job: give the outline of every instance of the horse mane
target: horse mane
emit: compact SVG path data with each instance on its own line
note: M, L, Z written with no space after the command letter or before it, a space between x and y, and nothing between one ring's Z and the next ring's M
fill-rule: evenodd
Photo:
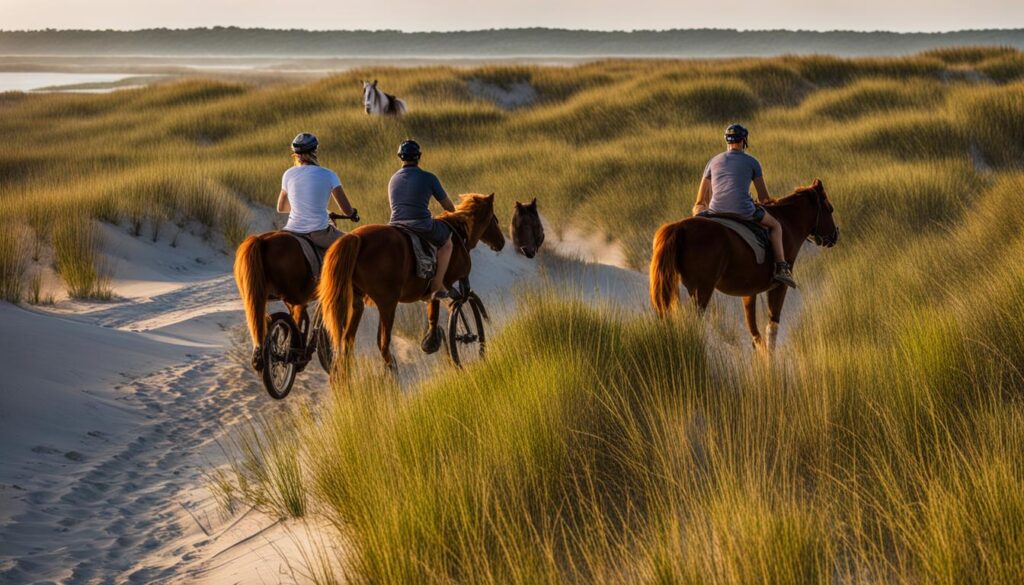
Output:
M764 204L767 207L783 207L797 203L801 197L809 192L815 192L815 188L812 186L806 186L804 187L798 187L790 194L772 201Z
M463 194L454 212L445 212L436 217L439 220L444 221L465 235L469 235L469 224L472 218L475 218L478 211L486 204L485 200L487 196L475 193Z

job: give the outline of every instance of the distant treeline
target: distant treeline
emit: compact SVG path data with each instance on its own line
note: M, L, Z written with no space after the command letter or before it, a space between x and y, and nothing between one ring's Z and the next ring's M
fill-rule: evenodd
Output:
M0 31L0 55L189 55L363 57L388 56L667 56L702 57L824 53L849 56L906 54L938 47L969 45L1002 45L1024 49L1024 29L974 30L939 33L854 32L850 31L743 31L720 29L614 32L534 28L444 32L268 30L218 27L189 29L152 29L131 31L87 30Z

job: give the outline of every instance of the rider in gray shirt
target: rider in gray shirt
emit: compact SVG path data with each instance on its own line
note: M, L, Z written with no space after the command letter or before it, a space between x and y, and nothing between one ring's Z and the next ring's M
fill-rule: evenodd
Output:
M734 215L760 224L768 229L775 258L775 269L774 280L791 287L796 287L790 264L785 260L781 224L760 205L753 202L749 189L753 181L760 204L771 200L759 161L746 153L748 133L747 129L737 123L727 127L725 137L728 147L726 151L715 156L707 163L692 214L696 215L707 212Z
M446 223L434 219L429 209L430 198L435 198L446 211L455 211L455 207L435 175L418 167L421 154L420 146L415 141L407 140L400 145L398 155L403 162L403 167L394 174L389 183L389 197L391 209L390 225L398 224L417 232L437 247L437 269L431 284L430 295L435 299L447 298L448 293L443 282L452 252L451 230Z

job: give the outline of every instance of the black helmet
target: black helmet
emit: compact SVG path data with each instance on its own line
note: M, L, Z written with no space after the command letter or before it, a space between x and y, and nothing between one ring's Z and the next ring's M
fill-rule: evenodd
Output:
M313 152L318 148L318 140L315 135L308 133L300 133L292 140L292 149L295 154L303 154Z
M421 150L419 144L410 138L400 144L397 154L401 160L409 162L417 162L421 157Z
M732 124L725 130L725 138L726 142L731 144L743 142L745 143L747 140L749 132L745 127L739 124Z

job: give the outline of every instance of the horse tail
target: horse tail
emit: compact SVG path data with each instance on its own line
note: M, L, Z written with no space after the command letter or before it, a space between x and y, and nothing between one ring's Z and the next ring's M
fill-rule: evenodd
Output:
M651 303L659 316L665 316L674 306L678 302L680 275L678 267L678 255L683 243L684 227L678 223L662 225L656 233L653 243L653 249L649 271Z
M234 275L244 307L249 330L254 346L260 346L265 336L266 320L267 288L263 261L262 244L258 236L248 236L237 249L234 267Z
M361 243L360 239L357 235L349 234L344 236L328 249L324 261L319 288L319 296L325 324L335 348L341 348L346 326L353 304L353 289L352 278Z
M393 101L395 114L400 115L404 115L407 111L407 106L404 100L398 98L394 98Z

